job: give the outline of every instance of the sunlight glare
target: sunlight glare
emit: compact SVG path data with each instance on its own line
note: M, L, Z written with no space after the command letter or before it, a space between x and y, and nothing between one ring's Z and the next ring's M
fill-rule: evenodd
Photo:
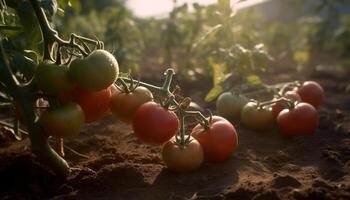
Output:
M127 0L126 5L136 16L141 17L151 17L164 16L172 10L173 6L173 1L171 0ZM218 1L216 0L177 0L177 5L181 5L184 3L189 3L190 5L194 3L198 3L202 5L206 5L215 3ZM264 2L269 0L248 0L239 4L235 7L237 10L240 9ZM235 1L231 1L231 5L235 3Z

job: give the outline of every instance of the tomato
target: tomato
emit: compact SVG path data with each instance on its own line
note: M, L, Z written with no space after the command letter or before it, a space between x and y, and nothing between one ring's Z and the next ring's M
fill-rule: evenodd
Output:
M117 77L119 70L118 62L117 61L112 54L107 51L103 50L95 50L87 57L82 59L78 58L74 60L70 63L69 70L69 75L72 81L73 81L80 87L86 90L91 91L99 91L105 89L114 83Z
M197 140L193 138L191 138L189 143L182 146L177 145L175 141L175 140L174 136L172 139L164 144L162 150L162 157L164 162L168 168L169 169L173 171L178 172L192 171L198 169L201 165L203 161L203 151L201 146Z
M114 94L111 99L110 107L111 111L116 117L125 122L129 122L132 121L134 115L137 109L143 104L149 101L152 101L153 97L152 93L146 88L141 86L139 86L133 91L128 93L118 92L114 93Z
M240 117L241 113L241 111L244 106L248 101L249 100L245 97L239 94L234 94L230 92L223 92L218 98L216 102L216 107L219 114L220 115L224 117L231 118L236 118Z
M63 93L71 89L72 88L72 84L69 79L68 76L68 68L65 64L60 66L55 64L47 63L40 63L36 69L34 79L39 89L40 89L47 94L56 95Z
M295 91L288 91L284 94L284 98L285 97L288 99L295 101L301 102L302 100L298 93ZM282 103L276 103L272 105L272 111L274 115L275 118L277 118L278 114L284 109L288 107Z
M69 137L78 135L84 125L84 113L82 109L78 104L74 103L69 103L54 109L45 111L40 117L39 121L41 125L45 132L51 135L56 137L61 138Z
M273 124L275 120L273 113L270 107L259 108L256 102L248 102L244 107L241 114L241 120L244 125L249 128L253 130L261 131L270 128Z
M117 88L113 83L110 87L111 93L112 95L117 92L118 92L118 89Z
M281 130L283 135L286 136L290 136L308 134L313 134L317 128L318 124L318 116L317 112L313 106L308 103L301 102L303 103L299 103L292 109L285 109L280 112L277 118L277 124L278 126Z
M61 96L60 95L60 100L64 102L70 101L74 101L80 105L84 112L85 118L85 122L89 123L92 122L96 121L102 118L108 112L111 99L111 93L112 87L107 88L100 91L94 92L87 91L78 87L77 87L69 93Z
M304 103L305 102L306 102L312 105L316 108L324 101L325 96L323 88L316 82L312 81L307 81L303 83L303 84L297 91Z
M218 116L213 116L210 127L207 129L203 128L202 125L198 124L193 128L191 133L194 138L198 140L201 145L203 149L205 159L212 162L219 162L227 160L232 154L235 150L238 144L238 138L237 133L234 127L230 122L223 118Z
M133 118L132 125L134 131L137 137L147 144L156 145L160 145L166 142L172 138L176 133L179 127L179 121L175 113L164 108L160 105L154 102L147 102L140 106L135 113Z

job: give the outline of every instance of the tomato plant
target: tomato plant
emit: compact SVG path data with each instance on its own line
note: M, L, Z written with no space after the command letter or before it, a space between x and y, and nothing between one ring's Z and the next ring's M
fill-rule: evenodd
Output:
M324 101L325 96L323 88L316 82L312 81L307 81L302 84L302 85L297 91L303 101L309 103L315 107L316 108L318 108L320 104Z
M213 162L219 162L227 160L231 156L235 150L238 144L238 138L237 133L234 127L230 122L223 118L218 116L213 116L211 120L209 121L210 125L206 127L200 124L196 125L192 130L191 135L198 140L202 147L204 152L204 156L206 160Z
M259 104L255 102L248 102L243 108L241 116L241 120L244 125L249 128L253 130L256 130L260 131L269 129L273 124L274 122L274 116L271 107L265 106L265 107L257 105Z
M203 161L203 151L200 143L195 139L191 137L188 143L184 145L181 145L177 143L175 138L173 138L169 141L164 144L162 148L162 156L163 160L168 168L173 171L177 172L181 172L190 171L198 169L201 165Z
M161 105L154 102L147 102L140 106L137 110L135 114L132 122L132 126L135 133L137 137L141 139L143 142L154 145L161 145L169 140L175 135L179 128L179 121L175 113L164 108Z
M78 135L82 128L84 124L84 113L82 109L78 104L74 103L69 103L47 111L42 114L39 120L41 125L45 131L51 135L59 138L63 138L70 137Z
M113 84L117 77L119 70L118 62L117 61L112 54L107 51L99 49L94 51L88 56L84 58L78 58L74 60L70 63L68 73L72 81L74 81L77 85L86 90L91 91L98 91L106 88Z
M138 87L126 90L127 91L118 91L114 93L111 99L110 105L111 113L119 119L125 122L131 122L136 111L141 105L149 101L153 101L153 96L151 92L146 88L142 86L138 86Z
M239 118L241 114L242 109L248 101L248 99L242 95L238 93L227 92L223 92L218 98L216 102L216 108L219 114L220 115L227 118Z
M288 137L292 136L301 135L310 135L314 133L317 128L318 124L318 116L317 112L313 106L308 103L307 103L301 102L303 103L297 103L297 105L293 108L289 109L285 109L280 112L277 118L277 124L279 128L280 128L283 135Z

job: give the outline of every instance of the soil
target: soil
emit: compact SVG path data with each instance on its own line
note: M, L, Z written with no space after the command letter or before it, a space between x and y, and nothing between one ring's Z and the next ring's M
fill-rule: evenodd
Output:
M206 163L197 171L186 173L173 173L164 166L160 154L160 147L153 147L144 144L134 136L130 125L125 124L109 115L99 122L86 127L79 137L67 140L65 145L88 157L80 157L66 148L66 158L72 168L72 173L66 181L57 177L34 156L30 153L29 140L15 141L7 136L4 130L0 139L0 199L147 199L232 199L243 200L247 199L262 200L295 199L299 200L314 199L350 199L350 94L344 92L349 81L346 74L336 76L328 73L315 73L311 79L318 81L324 87L326 94L326 99L324 103L319 109L319 128L313 136L288 139L282 138L276 129L266 132L255 132L242 127L238 121L232 120L238 131L239 137L239 147L228 161L221 163ZM211 85L202 86L198 84L182 85L185 93L193 97L198 103L214 110L213 104L204 104L203 97ZM294 72L285 72L279 75L271 74L262 78L270 83L306 78Z

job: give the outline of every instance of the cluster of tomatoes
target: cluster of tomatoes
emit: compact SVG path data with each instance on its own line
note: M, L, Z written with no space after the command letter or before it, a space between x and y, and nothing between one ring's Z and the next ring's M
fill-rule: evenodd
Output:
M97 120L101 118L108 112L110 105L110 101L113 90L113 84L117 77L119 70L118 63L112 54L104 50L95 50L88 56L84 58L77 58L70 63L69 66L46 62L39 63L35 73L34 80L38 88L43 94L42 94L48 101L50 106L39 115L39 123L44 131L48 134L59 138L63 138L78 135L85 123L89 123Z
M73 60L68 66L45 62L39 64L36 70L34 79L38 88L49 103L48 107L40 114L38 121L44 131L49 135L59 138L65 138L78 135L85 123L97 121L109 112L125 123L131 123L136 136L146 144L163 146L162 151L162 157L168 168L174 171L189 171L199 168L204 160L218 162L228 159L235 150L238 143L237 134L233 125L227 120L216 115L206 119L201 113L193 113L201 116L201 118L195 117L198 123L190 133L185 131L184 119L188 113L181 105L176 102L171 103L169 96L156 98L159 102L155 102L152 92L145 87L135 84L131 78L128 85L122 78L118 78L119 68L116 59L108 52L104 50L96 50L86 57ZM120 81L119 85L114 83Z
M219 96L216 103L217 109L219 114L226 117L238 119L248 128L258 131L265 131L277 124L283 136L290 137L300 135L312 135L318 127L318 116L317 109L323 101L325 97L323 88L316 82L312 81L307 81L298 87L291 88L291 90L284 92L270 101L263 102L259 102L255 100L250 100L242 94L227 92L224 93Z

